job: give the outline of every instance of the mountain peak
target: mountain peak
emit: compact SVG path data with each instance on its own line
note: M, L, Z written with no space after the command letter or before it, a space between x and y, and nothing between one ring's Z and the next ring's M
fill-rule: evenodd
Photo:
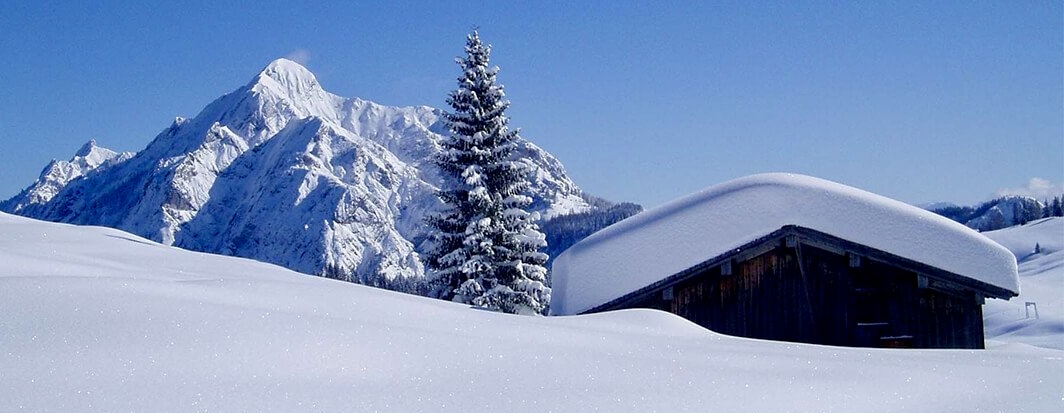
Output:
M321 89L315 75L302 65L294 61L284 58L280 58L275 60L265 67L255 78L252 82L253 85L267 87L277 87L294 94L304 94L310 91L316 91Z
M260 73L266 75L278 80L284 77L314 78L314 75L304 66L296 62L286 58L278 58L269 64Z
M98 145L95 139L91 139L80 148L70 162L77 162L85 172L107 162L120 155L116 152Z
M116 152L98 145L95 139L91 139L86 143L76 152L75 157L71 159L71 162L80 162L84 164L82 168L92 169L114 158L120 154Z
M85 157L91 154L95 148L99 148L95 139L91 139L86 143L76 152L75 156L80 157Z

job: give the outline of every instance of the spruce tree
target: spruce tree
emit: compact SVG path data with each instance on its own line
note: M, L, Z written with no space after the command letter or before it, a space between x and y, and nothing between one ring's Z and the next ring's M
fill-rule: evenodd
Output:
M447 206L444 212L430 217L429 223L437 230L434 235L435 247L429 252L429 266L433 271L430 293L436 297L511 313L536 314L545 312L550 300L550 288L545 285L547 255L541 251L547 244L537 225L538 215L527 210L532 200L526 193L529 185L527 162L516 158L520 138L518 131L508 129L509 118L504 113L509 106L502 87L496 79L499 68L490 66L490 46L482 43L478 31L467 36L466 56L455 59L462 71L457 88L449 94L447 101L452 111L443 115L451 134L441 141L441 152L436 162L446 179L438 194Z

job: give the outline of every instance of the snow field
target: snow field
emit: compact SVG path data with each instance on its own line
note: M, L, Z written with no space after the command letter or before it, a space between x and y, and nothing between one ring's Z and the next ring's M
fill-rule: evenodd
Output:
M667 313L639 310L570 317L524 317L493 313L448 303L309 276L247 260L194 253L157 244L116 230L45 223L0 213L0 411L68 412L85 411L215 412L224 411L528 411L829 411L1044 412L1064 409L1064 351L1007 343L984 351L853 349L741 339L712 333Z
M1028 224L985 233L990 238L1012 251L1019 263L1019 275L1022 286L1020 295L1008 301L989 299L984 307L984 321L987 340L1025 343L1038 346L1064 350L1064 218L1057 217L1033 221ZM1036 243L1040 251L1035 253ZM1034 303L1030 308L1026 303Z

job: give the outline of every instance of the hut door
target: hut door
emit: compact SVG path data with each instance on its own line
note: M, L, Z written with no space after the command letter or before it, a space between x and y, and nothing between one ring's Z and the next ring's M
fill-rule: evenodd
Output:
M891 329L890 322L890 299L888 290L880 278L858 273L853 276L854 297L853 316L854 346L869 347L880 347L881 340Z

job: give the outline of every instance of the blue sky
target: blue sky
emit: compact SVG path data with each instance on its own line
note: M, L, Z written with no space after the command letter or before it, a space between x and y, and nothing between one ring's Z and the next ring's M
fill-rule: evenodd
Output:
M811 2L751 5L746 2L378 2L296 3L260 1L242 5L228 2L145 5L140 2L76 5L72 2L14 1L0 16L0 198L8 198L31 183L50 159L68 159L88 139L118 151L139 151L177 116L191 117L214 99L241 86L273 59L287 56L303 61L329 92L395 105L442 106L459 73L454 62L474 24L494 47L493 59L512 104L509 115L522 134L559 158L583 190L612 200L634 201L651 207L719 182L758 172L799 172L841 182L907 202L952 201L966 205L987 199L1004 189L1020 191L1029 186L1049 187L1059 193L1064 177L1064 13L1060 2Z

